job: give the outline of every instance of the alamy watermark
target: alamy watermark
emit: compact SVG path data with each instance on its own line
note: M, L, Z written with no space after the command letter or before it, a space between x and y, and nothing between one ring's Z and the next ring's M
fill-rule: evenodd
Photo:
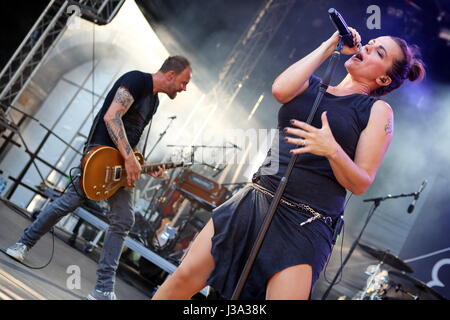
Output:
M366 24L367 28L371 30L376 29L381 29L381 10L379 6L377 5L371 5L367 8L366 13L371 15L367 18Z
M69 5L66 9L66 14L70 16L67 21L67 26L69 30L77 30L81 28L80 17L82 16L80 7L76 5Z
M215 164L219 166L224 165L244 165L255 168L263 165L261 174L268 175L278 173L279 163L279 130L275 129L261 129L251 128L245 129L241 128L227 129L220 135L215 136L205 133L200 137L200 141L197 144L208 146L214 146L217 148L198 148L195 153L195 159L196 163L202 163Z
M70 290L79 289L77 290L81 289L81 270L79 266L77 265L69 265L66 270L66 273L69 274L69 275L66 281L66 287Z

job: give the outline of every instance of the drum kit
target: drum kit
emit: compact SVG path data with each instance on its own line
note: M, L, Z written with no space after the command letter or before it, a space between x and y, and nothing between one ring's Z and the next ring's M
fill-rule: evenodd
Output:
M443 296L419 280L407 274L414 271L408 264L392 254L387 250L378 250L362 244L358 244L364 251L379 261L378 265L372 265L368 266L365 272L368 276L365 288L357 293L352 300L446 300ZM385 264L397 270L386 270L382 268Z

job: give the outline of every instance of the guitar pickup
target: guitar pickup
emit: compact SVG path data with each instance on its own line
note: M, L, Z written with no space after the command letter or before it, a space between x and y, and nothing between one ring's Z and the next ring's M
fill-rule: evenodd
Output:
M105 184L109 183L110 179L111 171L111 167L107 166L106 168L105 181L104 180Z
M122 176L122 167L120 166L116 166L114 167L113 168L113 181L120 181Z

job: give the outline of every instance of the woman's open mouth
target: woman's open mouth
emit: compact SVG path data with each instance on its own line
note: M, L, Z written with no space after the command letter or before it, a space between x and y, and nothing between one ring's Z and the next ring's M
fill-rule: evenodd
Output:
M363 60L363 57L361 53L358 53L356 54L351 58L356 60L360 62L364 61Z

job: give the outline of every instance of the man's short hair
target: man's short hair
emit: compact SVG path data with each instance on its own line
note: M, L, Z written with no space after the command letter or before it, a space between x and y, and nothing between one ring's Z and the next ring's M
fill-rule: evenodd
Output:
M186 67L190 67L190 63L189 62L185 57L181 56L169 56L164 62L159 71L163 73L170 72L168 71L173 71L177 74L181 73Z

